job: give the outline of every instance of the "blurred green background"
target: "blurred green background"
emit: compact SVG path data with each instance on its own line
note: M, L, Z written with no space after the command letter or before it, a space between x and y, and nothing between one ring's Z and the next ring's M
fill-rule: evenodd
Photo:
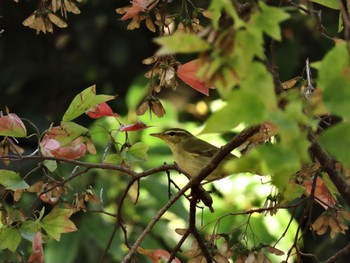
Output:
M146 115L141 118L136 118L135 109L144 98L148 85L143 75L149 68L142 64L142 60L154 54L157 48L151 39L157 35L143 28L132 31L126 31L127 21L120 21L115 8L129 5L129 1L88 0L79 6L82 11L80 15L69 14L67 29L54 28L54 33L36 35L34 30L22 25L23 20L35 10L37 1L20 0L16 3L10 0L1 0L0 5L0 29L5 29L0 38L0 110L4 111L6 106L21 117L30 119L43 132L52 122L57 125L74 96L89 86L96 84L98 93L118 95L117 99L108 104L121 116L122 123L129 123L139 119L155 127L131 135L131 142L142 141L150 146L148 161L134 168L139 170L159 166L165 161L171 163L172 159L169 151L161 141L147 135L167 127L182 127L198 134L198 128L215 107L215 100L218 96L213 90L210 97L206 97L181 84L177 91L165 90L160 93L167 115L161 119ZM283 81L302 75L306 57L312 62L319 60L332 45L331 41L322 36L312 18L294 10L292 19L283 24L283 43L275 43L280 77ZM46 262L52 263L69 262L97 262L107 243L114 225L114 220L99 213L86 213L80 212L72 217L80 231L63 235L61 242L50 242L45 245ZM260 184L260 179L249 175L241 175L207 187L215 192L214 199L216 214L211 214L205 210L203 216L203 225L230 211L238 211L261 206L270 190ZM141 194L137 206L129 199L124 207L124 219L127 223L130 243L134 241L152 217L167 201L167 178L163 173L153 175L141 182ZM91 184L97 195L103 194L105 210L114 213L120 196L129 179L124 175L109 171L96 170L88 173L71 184L76 191L82 191ZM182 202L177 203L156 226L153 232L141 245L145 248L162 248L171 250L180 237L173 229L186 227L188 202L183 198ZM253 216L251 220L252 227L261 242L271 243L282 234L290 218L287 213L281 213L278 221L268 216ZM100 162L102 153L110 139L102 127L112 129L119 127L115 120L105 119L94 122L86 117L81 117L76 122L91 127L99 155L86 157L86 161ZM328 237L323 237L316 243L311 235L305 239L305 252L314 251L322 260L335 253L326 247L341 248L347 240L342 236L332 240ZM248 221L246 217L229 216L221 220L219 231L238 237L241 233L238 227ZM108 255L107 262L119 262L127 251L119 230ZM336 11L323 9L323 25L331 36L337 36L338 15ZM209 136L203 138L222 145L229 134L223 137ZM287 233L285 240L290 245L294 237L292 231ZM180 185L185 183L181 175L171 174ZM61 175L69 174L73 167L65 167L60 170ZM30 253L30 243L21 244L24 252ZM31 151L35 144L29 140L26 151ZM270 40L266 40L266 52L269 57ZM204 228L209 234L213 229L213 223ZM19 170L24 174L29 165L23 165ZM173 1L175 11L181 1ZM74 198L74 191L70 191L67 198ZM135 197L135 190L130 193L130 199ZM314 262L309 257L303 262ZM186 242L185 248L189 248L191 242ZM285 250L287 246L281 245L280 249ZM198 213L200 223L202 213ZM33 174L39 178L42 174ZM141 257L142 262L148 262ZM296 227L293 223L292 230Z

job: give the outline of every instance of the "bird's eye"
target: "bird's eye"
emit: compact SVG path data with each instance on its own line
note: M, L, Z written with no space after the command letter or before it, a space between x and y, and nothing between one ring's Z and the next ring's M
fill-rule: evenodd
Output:
M177 133L173 132L167 133L171 136L173 136Z

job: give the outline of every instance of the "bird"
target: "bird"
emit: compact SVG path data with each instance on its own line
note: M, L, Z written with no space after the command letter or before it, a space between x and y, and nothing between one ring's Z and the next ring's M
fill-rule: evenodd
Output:
M219 150L219 148L195 136L186 130L178 128L171 128L159 133L153 133L149 135L160 138L165 142L170 149L178 166L187 173L191 177L197 176L203 167L205 167ZM206 181L212 181L220 179L229 175L223 168L225 162L233 159L237 157L233 154L229 154L218 167L205 178Z

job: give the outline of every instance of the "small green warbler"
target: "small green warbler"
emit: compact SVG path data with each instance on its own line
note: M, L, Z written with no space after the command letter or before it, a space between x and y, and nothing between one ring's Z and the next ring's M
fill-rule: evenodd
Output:
M219 150L217 147L207 142L200 139L193 135L189 132L183 129L176 128L172 128L160 133L153 133L149 135L157 137L163 140L168 146L171 150L173 154L175 161L179 166L182 169L188 173L192 177L196 176L200 171L212 158ZM214 171L205 178L205 180L210 181L217 180L229 175L224 171L223 167L223 163L226 161L237 157L231 154L224 159L224 160Z

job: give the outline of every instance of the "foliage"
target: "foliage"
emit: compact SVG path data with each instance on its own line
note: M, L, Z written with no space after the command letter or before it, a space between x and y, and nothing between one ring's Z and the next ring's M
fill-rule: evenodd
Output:
M180 10L173 1L133 0L130 5L116 10L122 20L131 20L126 28L133 30L145 25L150 31L160 34L152 40L160 47L156 53L142 62L151 68L145 75L147 86L136 82L128 91L126 116L115 113L106 102L116 99L115 95L97 94L95 85L88 87L74 97L58 125L49 125L42 131L31 120L24 119L7 109L0 116L0 157L6 168L0 169L1 205L0 257L5 262L39 262L53 257L52 252L57 245L70 246L64 236L89 235L97 245L101 255L92 252L87 256L91 262L126 262L145 261L147 256L152 262L213 262L287 262L304 260L303 246L307 245L306 232L325 235L330 228L330 238L346 233L348 228L350 197L349 186L349 117L350 61L348 8L339 1L339 5L325 1L313 1L339 12L339 34L336 38L327 33L319 12L308 2L306 7L292 1L286 1L279 6L266 2L211 1L208 6L203 8L190 1L183 1ZM149 138L147 130L179 125L177 113L181 111L158 97L161 92L173 94L185 86L209 97L206 103L196 103L206 114L201 136L217 133L230 137L229 141L214 154L207 165L198 170L198 176L174 180L172 171L187 175L185 169L177 164L160 163L174 160L164 152L161 142ZM334 45L321 59L310 64L306 59L304 73L284 82L280 80L274 46L284 40L283 23L295 18L300 11L328 41L332 40ZM79 14L81 1L39 0L37 8L22 23L38 33L54 33L54 25L61 28L67 27L68 13ZM206 183L205 178L224 160L222 168L229 177ZM25 148L25 142L35 138L35 150L29 153ZM349 245L330 256L330 262L349 250ZM78 259L80 244L72 248L71 262ZM89 125L80 124L84 114L96 120ZM189 122L181 125L187 129L195 130L198 125ZM18 163L31 165L30 171L25 171ZM226 159L232 150L239 158ZM213 136L220 144L224 144L221 136ZM317 78L312 77L311 70L316 70ZM323 212L315 213L316 207ZM272 223L278 226L272 230Z

